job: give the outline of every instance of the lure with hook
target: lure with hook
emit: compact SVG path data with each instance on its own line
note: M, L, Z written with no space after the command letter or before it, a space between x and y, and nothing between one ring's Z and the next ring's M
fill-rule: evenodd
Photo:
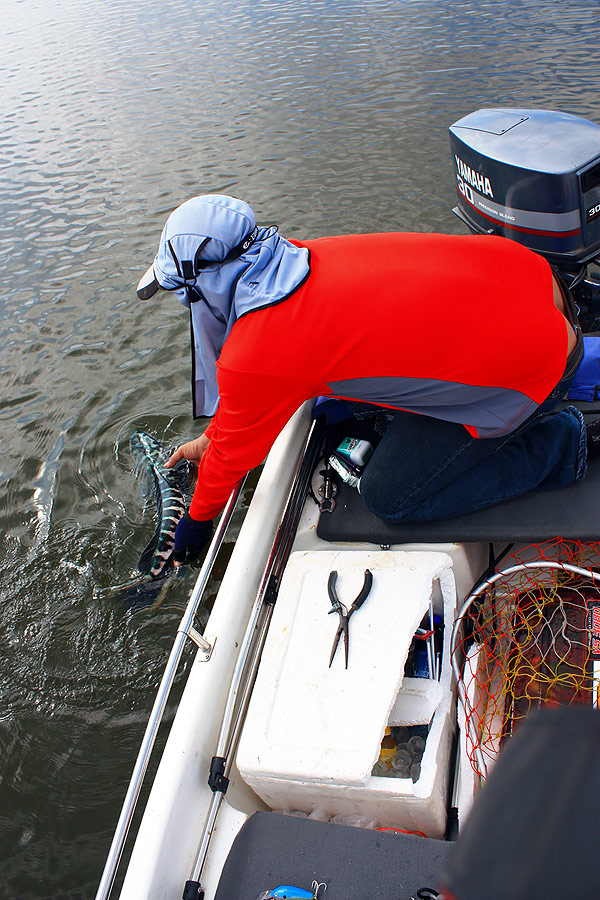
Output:
M310 891L289 885L281 885L269 891L264 892L259 895L257 900L318 900L321 887L325 892L326 888L326 883L320 883L313 881Z

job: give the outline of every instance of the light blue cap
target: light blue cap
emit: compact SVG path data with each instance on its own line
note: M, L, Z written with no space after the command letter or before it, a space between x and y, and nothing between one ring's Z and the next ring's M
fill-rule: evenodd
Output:
M156 257L138 284L137 292L140 299L150 299L159 289L176 290L187 284L194 284L202 269L237 257L250 247L256 235L256 219L253 209L245 202L229 196L215 194L195 197L183 203L171 213L162 232Z

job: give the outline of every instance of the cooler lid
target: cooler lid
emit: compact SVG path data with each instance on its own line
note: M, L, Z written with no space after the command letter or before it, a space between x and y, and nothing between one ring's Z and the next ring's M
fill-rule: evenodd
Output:
M384 730L403 679L404 666L413 636L428 609L435 581L439 580L443 598L455 592L450 556L441 552L375 551L326 551L294 552L290 557L280 589L238 751L237 764L242 775L253 778L365 785L378 757ZM331 607L327 587L330 571L338 571L337 590L341 602L349 606L361 589L367 567L374 577L370 596L350 620L349 666L345 669L342 643L329 669L331 647L338 624L338 616L328 614Z

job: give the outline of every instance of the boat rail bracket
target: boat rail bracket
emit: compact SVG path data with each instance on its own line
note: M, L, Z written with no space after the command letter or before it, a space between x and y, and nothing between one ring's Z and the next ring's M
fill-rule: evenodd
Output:
M213 653L217 638L215 637L202 635L194 626L190 626L185 630L185 634L195 643L198 648L199 652L195 658L205 662L209 661Z
M214 756L211 761L209 778L208 779L208 784L213 793L219 792L225 794L229 785L229 778L225 776L226 757L222 757Z
M279 579L276 574L272 574L269 579L264 596L264 603L270 606L274 606L277 599L279 588Z

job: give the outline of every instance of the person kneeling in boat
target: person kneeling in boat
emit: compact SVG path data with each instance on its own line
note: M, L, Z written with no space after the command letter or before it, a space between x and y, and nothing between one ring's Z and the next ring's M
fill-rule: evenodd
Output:
M179 447L168 462L171 467L183 457L199 465L194 497L176 532L175 559L178 564L202 548L211 535L213 517L223 508L235 484L249 470L261 463L290 416L309 398L328 396L380 405L395 411L392 422L360 478L360 492L371 511L387 521L422 521L459 515L491 506L537 488L559 488L585 476L588 441L599 436L586 431L580 412L572 406L557 411L582 358L582 340L573 301L543 257L506 238L493 236L393 233L336 236L304 241L283 239L274 227L259 227L249 204L225 195L206 195L187 200L168 217L154 261L139 283L137 293L144 301L161 289L172 292L189 311L192 331L194 415L214 417L202 436Z

